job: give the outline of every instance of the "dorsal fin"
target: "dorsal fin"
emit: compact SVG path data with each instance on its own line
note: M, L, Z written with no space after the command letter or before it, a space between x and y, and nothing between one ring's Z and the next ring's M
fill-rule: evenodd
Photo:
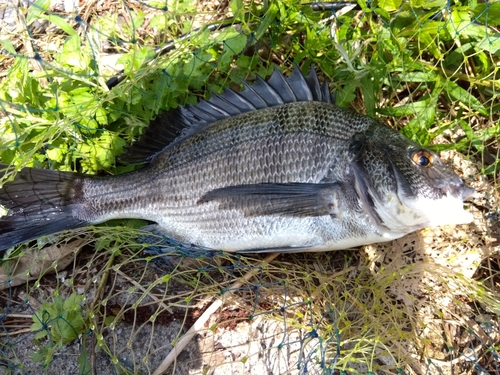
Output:
M333 103L328 84L325 80L322 86L312 65L307 77L303 75L298 67L295 65L292 74L286 78L276 67L268 82L257 76L256 82L251 85L243 81L245 89L238 93L228 88L221 94L212 94L210 100L202 100L196 105L179 106L179 107L160 114L152 121L140 140L134 143L120 159L126 162L136 164L142 164L150 162L156 155L170 144L178 142L219 120L252 111L294 102L311 101Z

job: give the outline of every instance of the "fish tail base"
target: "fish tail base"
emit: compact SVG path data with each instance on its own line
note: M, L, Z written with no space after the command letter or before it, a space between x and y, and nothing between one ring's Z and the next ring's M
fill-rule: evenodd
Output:
M0 204L8 210L7 216L0 217L0 257L4 250L21 243L42 236L90 224L78 218L74 214L81 206L80 201L83 176L73 173L29 168L25 168L17 174L13 181L5 182L0 189ZM0 176L4 174L7 166L0 164Z

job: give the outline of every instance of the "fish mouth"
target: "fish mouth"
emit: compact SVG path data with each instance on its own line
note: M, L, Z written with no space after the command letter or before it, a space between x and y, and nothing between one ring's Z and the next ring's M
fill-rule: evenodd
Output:
M460 197L463 201L468 200L475 193L475 189L471 188L472 187L466 186L463 182L459 184L450 184L445 186L441 188L441 190L445 195L450 196Z
M444 172L442 177L442 181L439 180L439 178L433 178L432 181L435 185L435 188L439 190L444 197L452 197L458 199L462 201L469 200L475 192L475 189L464 184L464 180L450 170L451 173Z
M464 185L462 189L462 198L463 200L467 200L472 197L472 196L475 192L475 189L468 186Z

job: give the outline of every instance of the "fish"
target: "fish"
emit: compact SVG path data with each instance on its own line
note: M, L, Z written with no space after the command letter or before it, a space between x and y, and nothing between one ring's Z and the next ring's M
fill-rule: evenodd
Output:
M268 81L258 76L253 84L243 82L244 89L238 92L228 88L195 105L179 106L159 114L139 139L129 147L122 157L123 162L142 165L141 169L115 176L97 176L25 167L0 188L0 202L9 212L0 219L0 247L2 251L24 242L55 233L123 218L143 219L154 223L156 230L175 241L211 249L233 252L294 252L339 250L392 240L429 226L465 224L472 221L472 214L464 209L464 201L475 192L430 149L413 142L397 131L368 116L335 105L327 80L320 81L313 66L305 75L296 65L287 78L276 68ZM5 173L9 167L3 164L0 168Z

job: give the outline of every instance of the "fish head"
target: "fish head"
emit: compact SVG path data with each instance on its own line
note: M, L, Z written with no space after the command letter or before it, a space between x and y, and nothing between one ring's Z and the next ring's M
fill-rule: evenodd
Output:
M351 150L355 151L356 156L352 164L355 180L362 179L355 184L364 206L369 208L379 225L394 232L407 233L426 227L453 224L464 224L472 221L472 215L463 208L463 201L474 193L473 189L465 185L463 180L431 150L418 145L399 133L375 121L364 133L355 135Z

